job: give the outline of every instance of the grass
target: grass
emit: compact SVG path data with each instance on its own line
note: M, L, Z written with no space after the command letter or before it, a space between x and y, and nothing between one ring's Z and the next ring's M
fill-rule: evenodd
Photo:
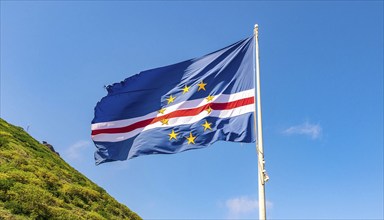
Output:
M12 125L0 118L0 219L18 220L25 219L72 219L141 219L139 216L124 205L119 203L113 198L103 189L92 182L87 178L69 165L59 156L48 148L31 137L21 128Z

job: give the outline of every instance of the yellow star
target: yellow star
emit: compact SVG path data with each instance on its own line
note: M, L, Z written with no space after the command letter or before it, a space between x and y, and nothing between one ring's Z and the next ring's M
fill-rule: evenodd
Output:
M209 106L208 109L204 109L208 112L209 115L213 109Z
M193 136L191 132L189 137L186 137L187 141L188 139L188 144L193 143L191 144L195 144L194 139L195 141L196 136Z
M213 123L209 123L208 124L207 119L204 124L202 126L204 127L204 131L206 131L208 129L212 130L211 125Z
M207 84L202 81L198 84L199 89L198 87L198 91L203 90L205 91L206 90L205 87Z
M186 85L185 86L182 90L183 90L183 94L187 93L188 91L189 93L189 89L190 87Z
M164 113L166 109L164 108L163 108L158 111L160 114L164 114Z
M168 102L168 104L172 103L172 101L173 103L176 97L174 97L171 95L170 97L166 99Z
M206 99L207 99L207 102L209 102L213 100L214 96L209 95Z
M174 139L177 140L177 135L179 134L174 132L176 131L172 130L173 131L169 134L168 134L170 138L168 139L170 140Z
M162 125L168 125L168 123L169 119L165 119L167 118L161 120Z

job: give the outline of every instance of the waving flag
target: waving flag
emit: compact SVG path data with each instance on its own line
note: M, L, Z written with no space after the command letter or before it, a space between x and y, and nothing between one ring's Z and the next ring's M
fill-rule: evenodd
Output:
M96 164L113 161L130 159L141 155L160 154L170 154L205 147L217 141L250 142L255 142L254 121L255 100L253 55L254 45L254 37L250 37L222 49L199 58L192 59L168 66L147 70L107 87L108 93L95 107L95 114L92 124L92 138L97 148L95 155Z

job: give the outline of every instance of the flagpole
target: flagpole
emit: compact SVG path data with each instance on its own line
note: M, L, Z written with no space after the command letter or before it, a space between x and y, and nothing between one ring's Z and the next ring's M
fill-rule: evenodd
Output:
M256 104L257 126L257 134L256 149L258 157L258 183L259 205L259 220L266 220L266 212L265 191L265 182L269 179L266 173L265 168L264 154L263 150L262 127L262 115L261 108L260 81L259 58L258 30L258 24L255 24L254 28L255 46L255 61L256 83Z

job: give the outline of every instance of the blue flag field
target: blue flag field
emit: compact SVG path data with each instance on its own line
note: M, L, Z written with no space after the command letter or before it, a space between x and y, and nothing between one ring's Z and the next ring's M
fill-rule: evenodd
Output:
M255 141L254 114L255 109L254 62L254 37L250 37L205 56L158 68L147 70L107 87L108 94L97 103L91 127L92 131L92 138L97 148L95 155L96 164L114 161L130 159L141 155L162 154L171 154L208 146L217 141L226 141L250 143Z

